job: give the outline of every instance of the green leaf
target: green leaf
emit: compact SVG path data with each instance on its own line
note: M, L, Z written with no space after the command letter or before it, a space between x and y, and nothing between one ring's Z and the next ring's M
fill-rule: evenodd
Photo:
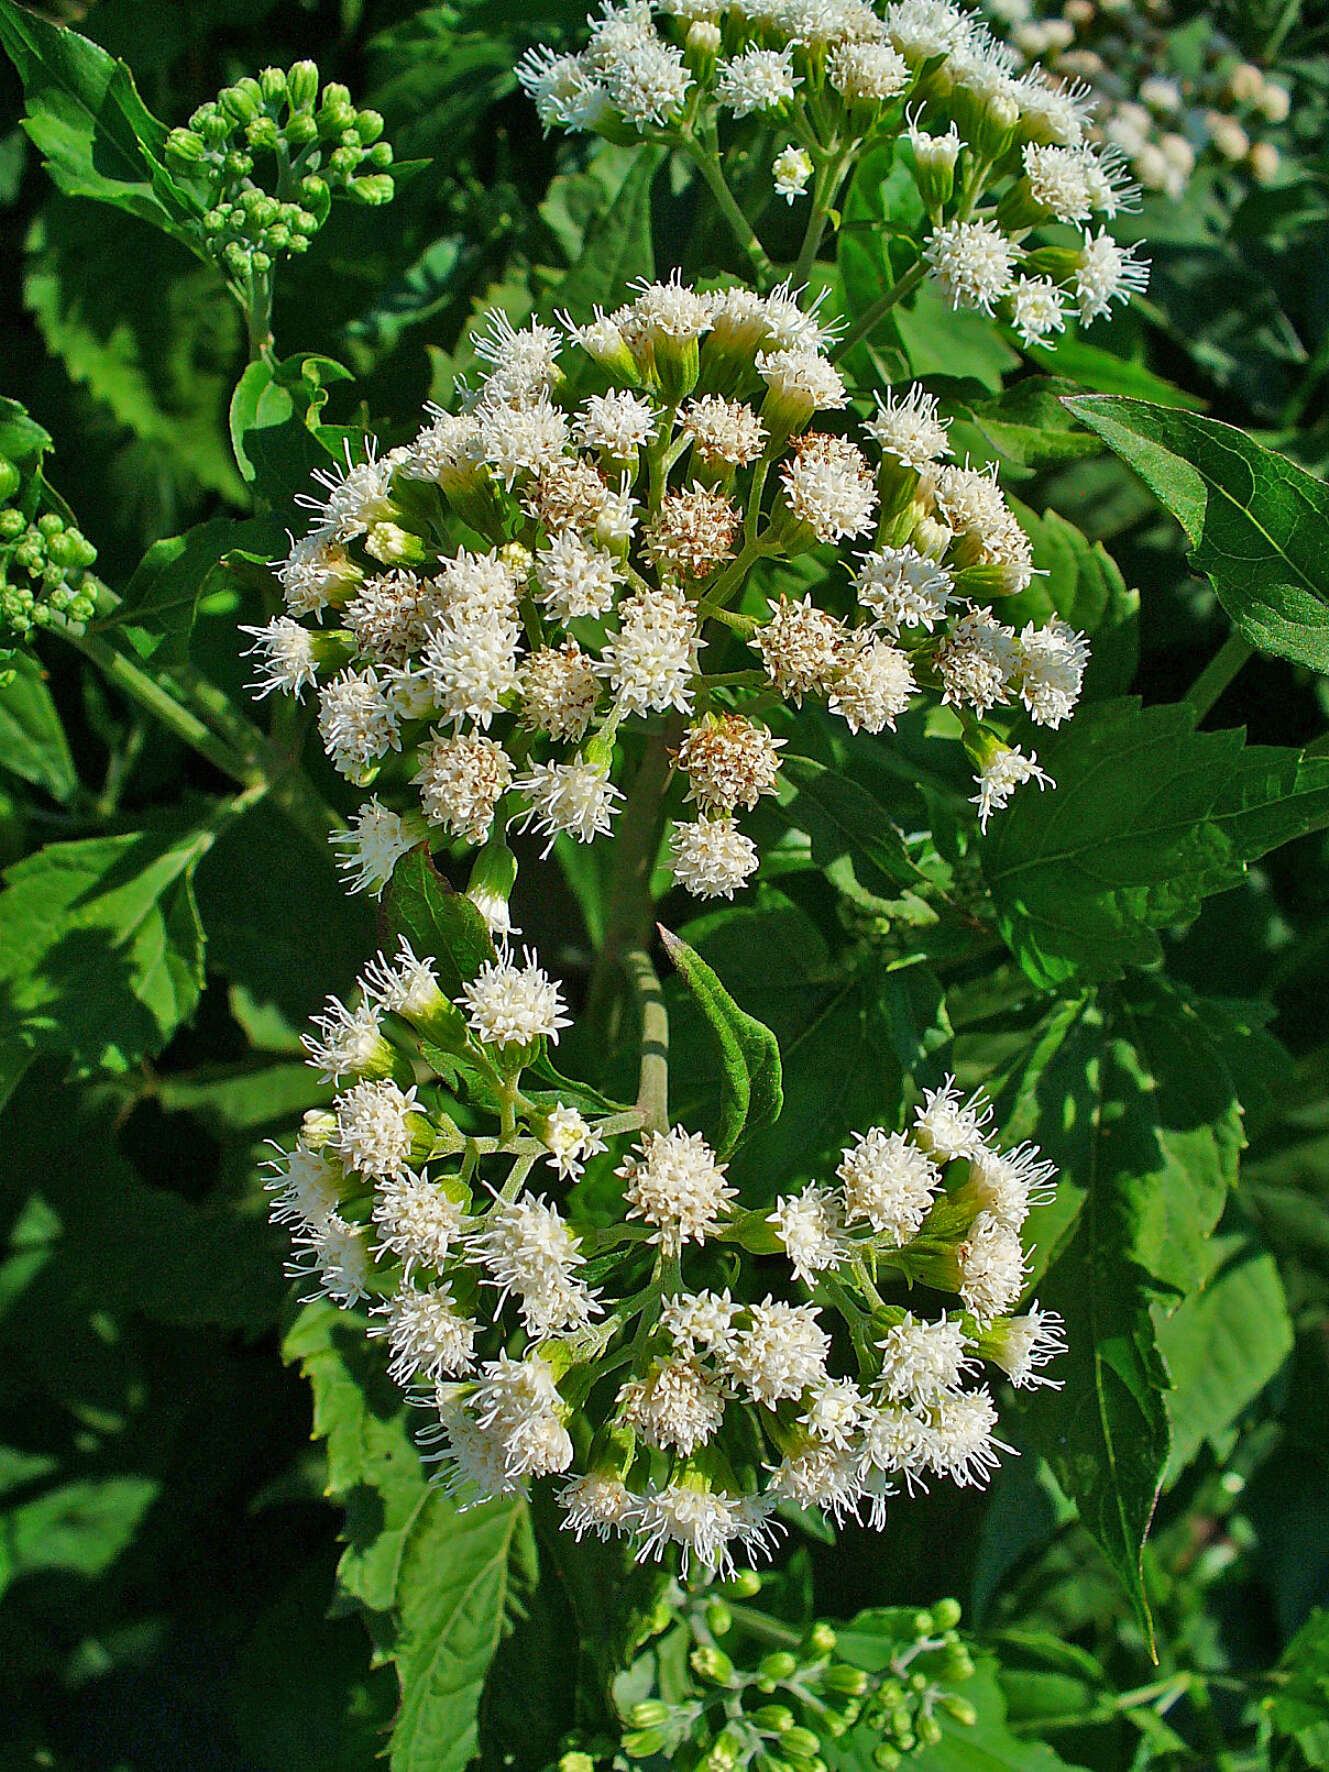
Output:
M388 1381L359 1320L320 1302L302 1311L285 1343L286 1358L299 1361L315 1392L315 1434L328 1440L328 1494L347 1503L346 1550L338 1573L344 1591L373 1615L370 1622L381 1656L395 1664L402 1692L388 1758L394 1772L465 1772L477 1750L479 1707L485 1676L501 1641L521 1608L521 1595L534 1582L536 1552L527 1504L522 1497L504 1498L460 1513L444 1491L426 1481L400 1395Z
M1000 930L1031 980L1043 986L1111 979L1129 965L1153 965L1162 954L1157 930L1195 917L1204 897L1234 885L1258 856L1329 821L1329 759L1305 758L1296 750L1246 746L1241 731L1195 732L1195 710L1183 703L1143 708L1132 698L1085 707L1069 725L1040 744L1039 756L1058 784L1042 793L1026 787L995 820L981 852Z
M711 1141L722 1158L726 1158L757 1129L778 1120L783 1103L781 1063L778 1041L770 1030L736 1004L713 969L684 941L661 927L660 934L670 960L690 990L720 1050L724 1081L719 1121Z
M20 402L0 395L0 453L23 470L30 473L39 468L43 455L52 448L52 439L49 433L30 416Z
M1208 1440L1220 1457L1228 1455L1235 1437L1234 1423L1280 1370L1292 1349L1293 1331L1282 1282L1274 1258L1243 1234L1216 1237L1211 1247L1212 1271L1202 1289L1182 1301L1172 1316L1158 1326L1158 1341L1173 1380L1168 1402L1172 1431L1172 1451L1167 1478L1174 1480Z
M288 506L296 494L307 491L309 478L315 469L327 466L329 455L338 451L338 432L320 424L319 417L328 398L326 383L348 379L350 372L330 358L303 353L273 365L261 359L249 364L237 382L229 409L229 430L235 461L245 482L255 484L274 505Z
M1077 338L1060 340L1057 345L1024 347L1029 358L1047 372L1107 395L1117 395L1149 400L1157 405L1182 409L1202 408L1202 400L1158 376L1140 364Z
M61 721L38 661L31 654L19 652L13 659L11 680L0 689L0 767L45 790L56 801L64 805L77 793L79 784Z
M180 193L161 164L166 129L142 104L127 66L75 31L56 26L8 0L0 0L0 42L15 64L24 87L26 106L24 128L42 154L54 182L67 194L109 202L181 237L189 237L179 223L186 211Z
M99 1480L79 1480L52 1487L0 1514L3 1525L3 1553L0 1557L0 1594L14 1581L35 1574L58 1571L90 1579L102 1575L133 1540L142 1519L160 1492L160 1482L147 1476L128 1474Z
M808 834L814 858L824 868L842 856L849 856L858 885L879 898L894 898L902 886L918 886L922 877L907 853L902 836L883 804L841 770L829 768L807 757L788 755L782 759L782 775L796 790L792 798L779 804L777 811L791 826Z
M665 157L665 150L651 146L640 148L627 162L627 170L619 189L587 230L582 254L543 306L548 312L556 307L577 317L588 316L594 304L612 308L626 298L629 284L636 278L653 276L655 263L651 231L651 189Z
M386 921L393 946L399 938L407 938L419 958L433 958L443 993L454 1000L487 962L495 958L494 944L483 919L471 899L455 891L437 870L426 845L410 851L397 865L385 896Z
M1072 410L1134 469L1182 526L1191 548L1191 564L1208 577L1235 627L1253 646L1320 671L1329 670L1329 488L1287 458L1265 448L1239 430L1210 419L1126 399L1081 397L1067 401Z
M123 626L139 654L166 668L187 662L190 637L201 598L229 582L223 556L236 548L271 557L284 551L284 529L279 518L267 515L238 522L216 517L180 535L154 542L126 585L123 597L108 625Z
M204 937L191 886L192 871L213 840L211 831L195 829L182 832L145 832L50 845L7 870L0 900L0 1042L15 1038L33 1049L66 1052L78 1067L124 1070L144 1056L156 1053L196 1006L203 984Z
M1076 383L1057 377L1028 376L994 399L971 404L968 418L983 440L1001 457L1020 466L1037 468L1101 453L1101 441L1073 421L1068 423L1064 396L1076 393Z
M1329 1767L1329 1612L1316 1609L1286 1648L1278 1666L1280 1681L1267 1703L1268 1715L1276 1733L1293 1740L1311 1768Z

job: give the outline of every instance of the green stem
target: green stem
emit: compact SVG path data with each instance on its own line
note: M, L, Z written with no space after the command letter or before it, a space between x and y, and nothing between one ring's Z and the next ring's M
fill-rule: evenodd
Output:
M713 148L705 147L693 137L685 137L683 143L708 186L720 212L748 256L759 279L764 286L775 282L775 268L725 180L718 155Z
M637 1104L644 1130L664 1133L669 1130L668 1075L669 1022L661 985L649 955L644 948L634 948L623 956L622 965L638 1001L641 1018L641 1046Z
M791 276L791 281L795 289L806 286L817 257L840 186L854 153L854 147L834 155L818 168L815 177L812 206L800 252Z
M842 360L854 346L867 337L895 304L913 291L922 281L926 268L921 259L888 290L868 307L837 345L831 354L834 361Z
M1254 653L1255 648L1239 634L1235 632L1230 634L1219 650L1181 698L1196 710L1197 721L1204 718Z
M275 344L272 326L274 283L271 269L264 271L251 271L246 298L243 302L248 332L250 362L261 361L275 362Z

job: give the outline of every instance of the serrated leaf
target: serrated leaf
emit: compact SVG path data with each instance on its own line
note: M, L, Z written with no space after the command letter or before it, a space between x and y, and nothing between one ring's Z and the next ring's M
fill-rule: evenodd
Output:
M340 449L340 433L319 423L319 416L327 400L326 383L347 379L350 372L330 358L301 353L274 365L260 359L249 364L236 384L229 408L229 430L235 461L245 481L255 485L274 505L287 506L297 493L307 492L309 478L316 469L327 466L329 455Z
M918 886L922 877L906 850L902 836L883 804L848 775L803 756L788 755L782 758L782 775L795 789L793 796L777 805L780 816L811 839L813 856L823 868L842 856L850 857L857 882L866 891L882 898L893 898L902 886Z
M1020 466L1041 467L1094 455L1101 451L1101 441L1074 422L1068 423L1064 397L1077 392L1075 383L1056 376L1030 376L1014 384L994 399L973 403L969 409L970 418L984 440L1003 458Z
M1186 531L1194 568L1208 577L1235 627L1253 646L1322 671L1329 670L1329 487L1285 457L1267 449L1236 428L1194 414L1159 408L1137 400L1082 396L1067 401L1069 408L1135 470Z
M31 654L18 653L13 660L11 680L0 688L0 767L45 790L58 803L66 803L78 792L78 780L64 730L39 663Z
M1027 788L996 818L980 852L1001 931L1030 979L1042 986L1112 979L1128 965L1150 965L1160 957L1159 929L1195 917L1205 896L1236 884L1252 861L1271 849L1329 821L1329 759L1306 758L1292 749L1247 746L1241 731L1195 732L1195 710L1183 703L1145 708L1131 697L1086 707L1063 729L1040 743L1038 754L1058 785L1041 794Z
M712 967L684 941L661 927L660 935L672 964L687 985L719 1047L725 1087L721 1098L720 1115L711 1140L721 1158L727 1158L757 1129L778 1120L783 1103L781 1060L776 1035L736 1003Z
M191 886L192 871L211 843L211 831L147 832L50 845L7 870L0 900L0 984L5 1000L0 1015L0 1039L20 1041L32 1049L64 1052L80 1067L122 1069L159 1050L196 1005L203 985L204 938Z
M469 898L455 891L436 869L426 846L414 848L398 863L384 898L385 918L393 947L404 936L419 957L434 959L441 990L452 1000L460 996L463 988L495 954L492 938L477 908Z
M128 68L94 43L70 29L56 26L8 0L0 0L0 41L18 69L25 95L24 127L43 157L54 182L66 193L111 203L186 239L180 220L185 212L184 200L162 164L166 130L141 101Z
M270 515L237 522L224 518L214 518L180 535L155 541L128 581L121 602L106 625L121 626L139 654L166 668L187 662L191 634L200 599L228 581L224 555L236 548L271 557L283 551L285 533L280 519Z
M39 467L44 454L51 449L53 440L48 432L30 416L20 402L0 395L0 454L28 473Z

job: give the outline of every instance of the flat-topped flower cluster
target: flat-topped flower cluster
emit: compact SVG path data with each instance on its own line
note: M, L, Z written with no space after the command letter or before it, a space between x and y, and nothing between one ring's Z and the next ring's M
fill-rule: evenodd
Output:
M1147 266L1114 240L1106 224L1137 202L1119 150L1092 141L1089 87L1052 77L997 40L975 16L944 0L896 0L880 13L864 0L668 0L656 11L647 0L608 1L588 20L589 46L571 55L543 47L530 52L517 71L547 126L667 143L694 155L712 183L721 182L721 123L728 148L751 136L778 143L770 168L776 192L791 203L807 195L815 209L810 239L814 253L828 215L862 153L881 142L899 141L923 211L913 246L950 303L1002 317L1026 344L1054 342L1072 314L1086 324L1147 283Z
M736 819L778 788L781 738L769 722L813 699L856 732L887 733L916 698L929 695L954 708L978 772L976 801L983 821L1040 768L983 723L992 709L1023 707L1036 722L1056 727L1075 707L1088 654L1085 638L1057 619L1017 631L997 614L1001 597L1030 583L1031 546L991 473L954 463L938 402L917 386L883 393L866 424L852 421L846 384L828 354L834 328L785 287L764 298L741 286L705 292L675 280L644 285L627 305L582 324L512 326L496 313L477 337L485 379L451 411L434 411L412 444L323 475L311 530L276 568L289 611L252 633L261 692L316 693L322 743L337 770L373 792L345 844L353 885L379 891L399 856L428 833L478 846L514 825L587 843L613 829L639 733L664 730L693 815L676 821L670 844L675 879L699 897L731 896L755 870L759 853ZM760 569L823 548L843 551L814 595L767 597Z
M1031 1203L1047 1196L1055 1171L1031 1146L1003 1152L990 1134L991 1109L947 1083L924 1094L904 1131L874 1127L854 1136L830 1179L771 1202L746 1203L701 1133L644 1126L641 1111L580 1108L538 1086L541 1055L568 1022L561 990L531 955L495 950L450 1002L431 963L405 944L367 967L353 1008L333 998L306 1040L310 1062L339 1089L332 1110L307 1115L300 1138L274 1161L273 1217L292 1228L295 1272L315 1296L368 1309L368 1334L383 1341L388 1371L430 1414L421 1439L443 1482L465 1504L557 1477L568 1530L631 1538L640 1557L659 1557L667 1545L718 1571L771 1547L781 1501L880 1526L888 1496L939 1479L984 1484L1004 1451L985 1365L1020 1386L1048 1383L1042 1368L1062 1346L1056 1315L1020 1305L1027 1278L1021 1232ZM461 1131L452 1115L458 1102L433 1067L447 1053L450 1083L495 1124L491 1136Z

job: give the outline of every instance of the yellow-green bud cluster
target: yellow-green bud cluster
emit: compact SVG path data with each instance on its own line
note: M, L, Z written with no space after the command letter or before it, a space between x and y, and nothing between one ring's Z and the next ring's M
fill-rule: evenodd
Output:
M0 455L0 639L25 640L33 630L57 620L77 627L91 619L95 609L95 589L84 576L96 559L96 549L63 515L52 509L41 510L42 496L40 479L26 477L12 461Z

